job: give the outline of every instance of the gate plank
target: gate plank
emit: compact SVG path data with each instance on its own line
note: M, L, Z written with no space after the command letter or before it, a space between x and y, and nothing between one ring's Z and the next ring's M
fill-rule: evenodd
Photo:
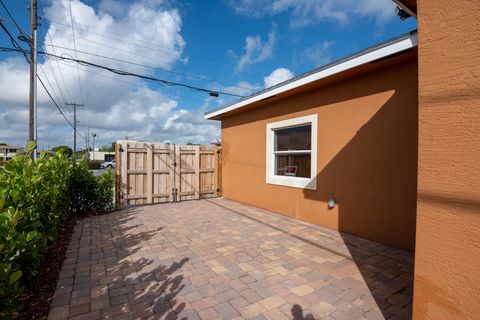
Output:
M181 190L182 184L180 179L181 179L180 171L182 168L182 161L180 157L180 146L175 146L175 157L176 161L175 176L175 184L174 188L176 188L177 193L175 201L180 201L181 199L179 193Z
M170 202L174 202L174 198L173 193L173 188L175 188L174 181L174 175L176 174L174 164L173 166L175 155L174 145L168 145L169 154L168 154L166 158L167 164L168 175L167 179L168 183L166 190L166 191L170 193L170 197L169 198Z
M195 153L194 166L195 170L194 183L194 193L195 199L199 199L200 197L199 190L200 192L200 174L199 170L200 166L200 146L196 145L198 146L195 146Z
M153 183L153 152L152 154L153 145L146 145L147 150L146 171L147 175L146 179L147 189L146 187L147 199L147 204L151 204L152 203L152 199L153 189L152 191Z

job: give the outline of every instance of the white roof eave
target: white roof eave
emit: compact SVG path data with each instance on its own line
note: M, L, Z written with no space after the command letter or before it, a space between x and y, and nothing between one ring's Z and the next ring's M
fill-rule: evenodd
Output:
M291 90L338 73L354 68L373 61L384 58L409 49L416 47L418 42L417 33L411 33L409 37L404 38L392 43L353 57L327 68L298 79L296 80L287 82L283 85L278 86L264 92L239 101L231 105L210 112L205 114L205 119L213 119L221 115L243 107L248 105L271 97Z

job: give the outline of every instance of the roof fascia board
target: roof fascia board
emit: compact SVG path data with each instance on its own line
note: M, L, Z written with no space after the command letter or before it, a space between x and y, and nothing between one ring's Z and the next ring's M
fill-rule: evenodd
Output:
M409 36L393 43L351 58L325 69L298 79L267 91L238 102L226 107L205 114L205 119L212 119L218 116L245 106L271 97L288 91L327 77L362 65L415 47L417 46L417 33L414 33Z

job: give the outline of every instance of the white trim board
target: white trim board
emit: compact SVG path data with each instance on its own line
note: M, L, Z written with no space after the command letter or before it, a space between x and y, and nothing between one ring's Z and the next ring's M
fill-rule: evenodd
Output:
M384 58L409 49L416 47L418 43L417 32L411 32L408 36L404 37L384 46L380 46L372 50L367 50L364 54L355 55L350 58L324 69L320 69L319 71L297 79L293 81L288 81L283 85L276 86L271 89L259 94L252 95L252 96L225 107L205 114L205 119L212 119L226 113L243 107L248 105L274 96L294 89L313 82L365 64L376 60Z
M317 114L313 114L307 116L299 117L285 120L267 124L266 129L266 183L284 186L307 189L312 190L316 190L317 186L316 180L317 172ZM310 178L295 177L275 175L274 136L274 130L277 129L292 127L301 125L304 124L311 124L311 171Z

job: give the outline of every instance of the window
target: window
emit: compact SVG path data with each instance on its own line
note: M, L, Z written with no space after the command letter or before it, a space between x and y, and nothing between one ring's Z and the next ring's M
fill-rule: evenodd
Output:
M110 162L114 160L115 159L115 155L113 154L105 154L104 157L105 162Z
M316 150L317 118L316 114L308 116L301 117L273 123L267 124L267 148L266 183L316 190Z

